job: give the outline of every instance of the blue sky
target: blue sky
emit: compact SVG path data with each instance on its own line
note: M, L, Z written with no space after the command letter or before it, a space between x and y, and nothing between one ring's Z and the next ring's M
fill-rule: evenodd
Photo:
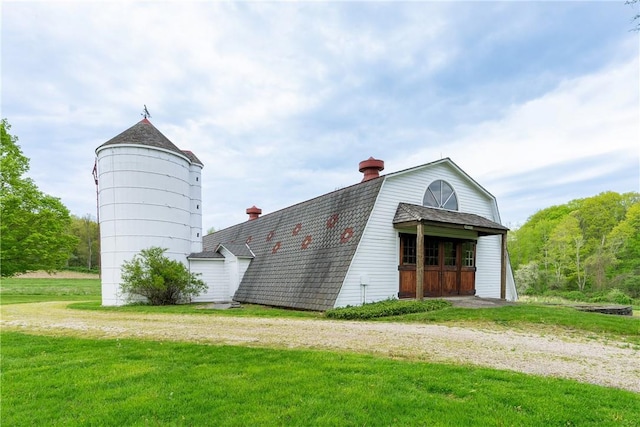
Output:
M629 31L634 10L622 0L603 2L273 2L2 2L2 116L8 119L25 155L31 159L30 175L42 190L61 199L74 215L95 214L95 189L91 173L96 147L139 121L144 103L150 109L152 123L181 149L191 149L203 162L203 228L222 228L246 220L245 209L255 204L267 213L360 181L358 162L371 156L385 160L385 172L393 172L448 156L497 198L503 223L514 228L539 209L607 191L640 191L640 35Z

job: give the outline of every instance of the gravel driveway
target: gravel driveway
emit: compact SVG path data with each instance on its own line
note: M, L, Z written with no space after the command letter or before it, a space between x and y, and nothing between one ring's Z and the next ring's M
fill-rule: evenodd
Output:
M317 349L375 354L379 356L402 359L467 364L570 379L640 392L640 351L626 343L600 339L543 328L533 331L516 330L499 326L488 326L481 329L451 326L392 323L337 321L191 315L121 313L65 309L68 302L46 302L0 306L1 326L3 330L14 330L36 334L96 338L135 338L263 347Z

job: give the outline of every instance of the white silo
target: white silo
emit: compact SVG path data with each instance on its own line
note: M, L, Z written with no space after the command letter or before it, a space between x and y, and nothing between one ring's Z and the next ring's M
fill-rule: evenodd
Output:
M192 182L196 177L191 168L198 170L197 183L199 188L201 163L193 154L189 155L179 149L145 118L143 120L97 148L98 198L101 240L102 305L123 305L126 301L126 296L120 294L121 268L122 262L130 260L143 249L155 246L166 248L166 256L184 263L194 244L192 234L194 226L192 215ZM201 218L200 214L200 230L196 232L201 236ZM198 162L195 168L193 158Z
M202 208L201 173L203 166L202 162L190 151L186 150L183 150L184 154L189 158L191 163L189 168L190 176L190 201L191 218L190 222L191 226L191 253L197 253L202 251Z

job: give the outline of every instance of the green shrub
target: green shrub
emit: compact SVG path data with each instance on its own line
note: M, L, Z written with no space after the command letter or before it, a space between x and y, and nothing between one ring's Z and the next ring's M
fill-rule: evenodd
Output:
M379 302L362 304L362 306L350 306L339 308L331 309L325 312L325 316L330 318L337 319L351 320L358 319L369 319L415 313L433 311L443 309L451 306L451 303L443 300L403 300L390 299Z
M634 298L640 298L640 275L636 274L632 274L625 278L621 286L621 287L625 292L627 294Z
M634 303L633 298L632 298L618 288L614 288L607 291L604 291L593 294L591 298L589 298L589 302L600 303L612 303L624 305L629 305Z
M184 264L164 256L165 249L157 247L152 247L143 250L130 261L125 261L122 266L122 279L121 290L132 301L137 301L137 297L145 298L150 305L171 305L187 301L190 297L198 295L207 289L207 285L187 269Z
M543 294L546 296L553 296L565 299L571 301L581 301L585 302L589 300L586 294L580 291L575 290L571 291L559 291L548 291Z
M601 292L596 292L592 294L591 295L588 299L588 302L597 303L611 302L607 299L606 293L603 291L599 291Z
M607 296L608 301L613 303L625 305L629 305L633 303L633 299L622 291L620 289L614 288L609 291L606 296Z

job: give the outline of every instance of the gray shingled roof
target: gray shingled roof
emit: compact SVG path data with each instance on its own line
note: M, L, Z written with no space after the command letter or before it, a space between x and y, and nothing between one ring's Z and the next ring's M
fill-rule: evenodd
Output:
M192 253L186 258L193 259L202 259L221 258L225 258L223 255L216 251L205 251L197 253Z
M217 246L221 246L225 248L235 256L243 258L254 258L254 255L249 248L246 243L234 243L222 242Z
M203 164L193 152L189 150L182 150L182 153L192 162L190 163L198 164L202 166L203 166Z
M351 186L263 216L205 236L203 242L205 250L214 250L221 242L226 248L228 243L248 244L255 257L251 262L234 297L235 301L312 310L326 310L333 307L367 222L384 179L382 177Z
M417 222L425 222L436 223L440 225L454 225L462 228L466 226L474 227L473 229L492 234L502 234L509 229L502 225L475 214L465 213L404 203L399 203L395 216L393 221L394 225Z
M99 150L103 147L112 145L127 144L131 144L155 147L167 150L188 158L189 157L156 128L151 123L148 119L145 118L139 122L103 144L96 149ZM201 164L198 159L198 164ZM193 157L197 159L192 153Z

